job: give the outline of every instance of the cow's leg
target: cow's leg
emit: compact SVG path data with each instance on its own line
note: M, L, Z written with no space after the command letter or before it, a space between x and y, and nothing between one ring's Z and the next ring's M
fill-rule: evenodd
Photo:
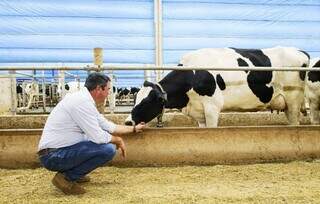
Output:
M196 121L198 122L198 126L201 128L205 128L206 127L206 123L204 122Z
M311 124L318 124L320 123L319 108L319 99L317 99L313 98L310 102L310 110Z
M216 127L218 126L218 122L219 114L221 110L216 105L212 103L204 102L203 105L205 117L206 127Z
M155 126L159 127L163 127L164 125L162 118L163 120L163 113L157 116L157 125Z
M293 92L286 95L286 101L287 107L285 111L289 124L290 125L299 125L300 113L301 107L304 99L303 94L302 92L294 91Z

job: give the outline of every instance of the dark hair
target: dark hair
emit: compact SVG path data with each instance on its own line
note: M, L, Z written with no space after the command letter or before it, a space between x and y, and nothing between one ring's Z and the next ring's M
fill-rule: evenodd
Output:
M105 87L110 80L110 78L102 73L103 72L93 72L88 75L88 76L85 83L85 87L90 91L94 90L97 86Z

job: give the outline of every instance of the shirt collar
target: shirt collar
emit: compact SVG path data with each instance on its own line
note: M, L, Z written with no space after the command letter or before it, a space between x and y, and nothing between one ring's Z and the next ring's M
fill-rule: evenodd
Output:
M88 98L96 107L96 104L88 89L87 88L86 86L83 90L84 94L85 92L85 97Z

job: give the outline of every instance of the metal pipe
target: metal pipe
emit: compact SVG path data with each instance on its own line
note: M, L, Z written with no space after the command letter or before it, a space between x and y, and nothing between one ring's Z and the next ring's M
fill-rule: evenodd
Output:
M185 67L177 66L156 66L152 65L142 66L115 66L111 65L109 66L104 66L98 69L97 67L93 66L87 66L83 67L79 66L58 66L54 67L50 66L32 67L28 66L20 67L0 66L0 71L3 70L53 70L51 69L60 70L84 70L88 71L93 70L91 71L102 70L168 70L166 71L175 70L183 70L181 71L190 70L205 70L228 71L320 71L320 67L314 67L310 68L302 67L289 66L283 67L223 67L201 66L183 66Z
M162 54L163 50L162 49L162 1L160 0L154 0L154 18L155 36L155 62L156 66L162 66L163 63L162 58ZM156 75L156 78L157 82L161 80L163 71L159 70L157 70L155 71Z

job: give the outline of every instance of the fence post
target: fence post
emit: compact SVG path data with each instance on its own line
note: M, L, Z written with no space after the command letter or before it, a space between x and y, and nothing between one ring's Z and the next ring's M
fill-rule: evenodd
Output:
M94 65L99 69L97 70L98 72L102 71L103 63L103 48L94 48ZM109 95L109 105L111 113L115 112L114 111L114 107L115 105L114 101L115 96L114 98L113 87L112 89L113 85L112 78L113 80L112 74L112 70L109 75L109 76L111 80L110 85L111 85L111 89ZM98 111L102 114L104 114L105 110L105 101L104 103L98 104L96 104L97 106Z

